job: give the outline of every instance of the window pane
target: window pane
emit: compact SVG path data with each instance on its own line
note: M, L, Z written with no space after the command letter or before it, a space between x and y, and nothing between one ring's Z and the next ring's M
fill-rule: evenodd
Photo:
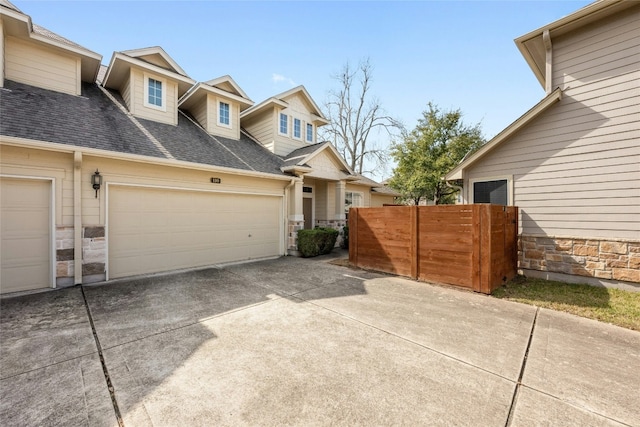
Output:
M149 78L148 81L148 103L152 105L162 106L162 82Z
M285 134L289 133L288 132L288 116L285 114L281 113L280 116L280 133Z
M301 121L298 119L294 119L294 137L299 138L301 137Z
M230 118L229 113L230 107L228 103L220 102L219 107L220 105L219 112L219 120L221 124L229 125L230 123Z
M493 181L475 182L473 189L473 199L474 203L488 203L500 205L508 205L507 194L507 180L497 180Z
M306 128L307 128L306 136L306 140L309 142L313 142L313 125L311 124L307 124Z

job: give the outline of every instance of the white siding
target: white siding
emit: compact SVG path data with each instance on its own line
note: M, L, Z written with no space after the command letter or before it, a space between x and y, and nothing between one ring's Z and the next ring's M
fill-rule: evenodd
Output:
M80 59L75 57L43 48L34 43L11 37L5 37L5 78L10 80L69 94L80 95Z

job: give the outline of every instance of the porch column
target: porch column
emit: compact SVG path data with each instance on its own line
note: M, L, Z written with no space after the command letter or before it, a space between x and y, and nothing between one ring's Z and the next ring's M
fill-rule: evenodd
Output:
M303 199L303 180L301 179L295 181L294 185L290 188L289 193L288 231L287 251L291 255L298 255L297 246L297 237L298 231L304 228Z
M344 221L346 219L345 210L345 189L346 185L344 180L335 182L335 219Z

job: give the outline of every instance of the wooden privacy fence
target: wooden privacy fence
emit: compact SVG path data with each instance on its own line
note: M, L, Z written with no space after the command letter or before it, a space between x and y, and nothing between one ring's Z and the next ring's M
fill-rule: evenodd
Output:
M423 281L451 284L487 294L517 274L517 208L485 204L467 205L419 206L393 206L377 208L351 208L349 212L349 257L351 265L406 276Z

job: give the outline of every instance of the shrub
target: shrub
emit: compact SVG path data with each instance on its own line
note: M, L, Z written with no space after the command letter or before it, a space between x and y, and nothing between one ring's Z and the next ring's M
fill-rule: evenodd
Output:
M298 249L303 257L313 257L322 254L327 254L331 252L335 245L338 235L338 231L330 228L323 228L319 227L314 229L304 229L298 231Z
M346 224L343 228L343 239L341 243L341 247L344 249L349 249L349 228Z

